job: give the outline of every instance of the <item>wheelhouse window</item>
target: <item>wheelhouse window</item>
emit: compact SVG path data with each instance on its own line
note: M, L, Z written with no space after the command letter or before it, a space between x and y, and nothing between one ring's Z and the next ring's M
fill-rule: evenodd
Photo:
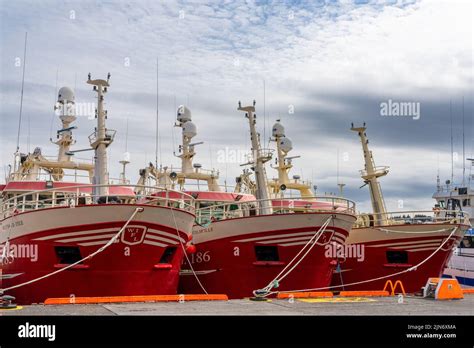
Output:
M255 246L255 252L257 261L279 261L278 247L276 246Z
M460 200L456 199L448 199L447 209L450 210L457 210L461 205L461 204Z
M30 194L25 196L23 202L24 210L30 210L35 208L37 203L35 197L36 199L36 194Z
M43 194L39 194L38 201L38 207L41 208L52 205L51 204L52 195Z
M66 199L64 193L60 192L55 192L55 198L56 200L55 204L60 206L62 205L66 205Z
M464 236L464 237L459 246L459 248L466 249L470 249L474 248L474 237L472 236Z

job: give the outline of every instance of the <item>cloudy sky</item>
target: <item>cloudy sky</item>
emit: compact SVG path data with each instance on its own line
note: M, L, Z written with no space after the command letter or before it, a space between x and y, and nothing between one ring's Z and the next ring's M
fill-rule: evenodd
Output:
M246 151L249 146L248 125L242 113L236 110L238 99L245 104L256 99L259 131L268 138L275 119L281 119L294 146L291 155L299 155L293 173L314 181L320 193L337 191L337 164L339 160L339 180L346 184L345 195L357 201L361 210L369 209L368 188L362 188L358 170L364 167L358 135L349 131L351 121L358 125L365 121L376 164L390 166L391 173L381 180L388 209L397 211L400 199L404 209L431 209L438 169L443 182L451 176L450 135L451 131L450 100L452 108L456 180L462 181L462 97L464 101L466 158L474 156L473 83L473 5L471 1L202 1L0 1L1 47L0 78L0 165L3 175L15 152L19 113L24 37L28 31L25 83L20 143L21 152L40 146L44 154L56 155L55 145L50 142L60 124L53 112L57 84L76 89L76 102L95 103L94 94L85 82L90 71L93 78L103 78L111 72L111 86L107 95L108 127L119 131L110 152L110 176L118 177L120 160L125 152L127 120L129 125L127 146L131 157L128 173L133 183L137 180L139 169L155 158L156 85L156 59L159 63L159 163L180 165L174 156L181 131L173 127L176 105L185 104L191 109L199 134L194 140L206 142L198 147L197 162L220 170L222 182L232 183L241 169L238 163L221 163L222 151ZM420 103L420 117L381 116L381 104L388 101ZM94 121L82 115L76 122L76 149L87 148L87 135L93 131ZM277 174L270 167L267 174Z

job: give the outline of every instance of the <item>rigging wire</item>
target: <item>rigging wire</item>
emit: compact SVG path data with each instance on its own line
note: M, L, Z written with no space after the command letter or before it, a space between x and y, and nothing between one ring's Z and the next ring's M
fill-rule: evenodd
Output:
M158 168L158 152L160 157L160 161L162 160L161 145L161 140L159 134L159 61L157 56L156 61L156 114L156 119L155 140L155 167Z
M450 99L450 123L451 129L450 133L451 147L451 184L453 184L454 178L454 158L453 139L453 126L452 107L452 102Z
M20 139L20 135L22 116L23 105L24 87L25 74L26 64L27 41L27 32L25 32L24 48L24 52L22 64L23 64L22 68L22 75L21 92L20 101L19 118L17 134L16 148L16 152L14 153L18 154L19 148Z
M58 86L58 82L59 68L57 68L56 75L55 89L54 98L55 112L56 110L57 102ZM50 125L50 141L52 141L52 132L54 119L55 113L56 112L52 113Z

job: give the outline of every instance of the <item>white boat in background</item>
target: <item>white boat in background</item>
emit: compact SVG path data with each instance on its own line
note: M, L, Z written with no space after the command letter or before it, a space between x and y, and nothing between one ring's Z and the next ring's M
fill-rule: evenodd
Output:
M459 247L455 250L453 255L447 267L444 272L443 277L447 277L451 278L454 277L458 280L460 284L470 286L474 286L474 229L469 229L466 233Z
M474 177L472 170L474 166L474 159L466 159L471 162L471 172L468 177L467 184L464 179L460 185L455 184L448 180L442 186L438 175L437 190L432 197L437 201L434 208L435 213L444 210L442 209L462 211L469 214L471 225L474 225L474 191L472 184ZM454 277L463 285L474 286L474 229L471 228L466 232L462 241L455 251L447 267L444 272L443 277L453 278Z

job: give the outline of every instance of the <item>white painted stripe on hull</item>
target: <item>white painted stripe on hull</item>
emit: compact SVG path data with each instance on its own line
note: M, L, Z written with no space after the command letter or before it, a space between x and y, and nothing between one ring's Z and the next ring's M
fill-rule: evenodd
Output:
M195 273L197 275L204 275L216 272L219 270L215 269L213 270L206 270L196 271L193 273L191 270L181 270L179 273L180 276L194 276L194 274Z
M303 245L307 244L309 240L305 240L307 241L297 242L281 244L279 245L283 246L290 246ZM328 243L324 244L317 244L320 245L327 245Z
M75 237L83 235L98 234L99 238L101 233L105 237L104 233L117 232L119 228L109 228L105 229L100 229L84 231L73 232L57 234L50 235L34 239L35 240L49 240L57 238L68 237ZM182 238L177 236L171 233L153 229L148 229L147 232L160 235L178 240L184 243L187 242ZM61 240L58 242L65 242L65 240ZM67 241L73 241L72 239ZM81 239L76 239L79 240Z
M289 246L304 245L308 243L308 240L300 242L287 243L283 244L279 244L284 247Z
M173 240L166 238L153 235L149 234L147 236L146 234L146 239L157 240L169 243L170 244L174 244L174 245L178 244L178 241Z
M308 242L311 238L311 236L306 236L304 237L297 237L293 238L277 239L273 240L257 241L257 243L265 244L269 244L274 243L288 246L289 245L298 245L301 243L291 244L280 244L282 243L298 241ZM344 240L333 236L332 240L341 244L343 244Z
M281 239L269 240L261 241L257 241L257 243L265 244L278 243L288 242L297 241L309 241L311 238L311 236L306 236L302 237L289 238Z
M186 242L182 237L178 237L178 235L162 231L153 229L148 229L147 233L151 233L165 236L171 238L176 239L182 242L182 243L186 243Z
M25 273L12 273L10 274L2 274L1 279L11 279L23 274Z
M92 240L96 239L109 238L113 237L116 233L113 233L109 234L103 234L91 236L82 237L65 239L57 240L53 241L56 242L62 242L64 243L81 241Z
M156 246L162 247L166 247L169 245L160 243L154 241L150 241L146 239L143 242L144 244Z
M441 243L436 243L436 242L434 243L420 244L408 246L400 246L390 247L390 249L415 249L425 247L433 247L431 246L439 247Z
M307 239L307 240L299 242L288 243L280 244L282 246L290 246L303 245L307 244L310 239ZM330 244L330 243L334 241L331 240L323 244L319 244L319 241L317 244L321 246ZM343 245L343 243L339 242L339 244ZM338 242L339 241L335 241L337 244Z
M438 248L436 247L432 247L430 248L411 249L409 249L406 251L413 252L422 251L435 250Z
M77 245L84 246L88 246L101 245L105 245L111 239L107 239L107 240L96 241L92 242L80 243ZM118 240L117 240L113 243L117 243L120 241Z
M105 233L117 231L118 233L118 228L107 228L107 229L87 230L89 231L74 232L58 234L49 235L44 237L36 238L33 240L48 240L56 238L69 237L91 234L100 233Z
M258 237L246 239L244 239L233 241L236 242L249 242L254 241L265 240L275 238L287 237L304 236L309 236L313 235L318 231L316 230L314 231L293 233L283 234L275 234L268 236ZM331 229L327 228L326 231L334 231Z
M436 239L425 240L411 241L403 242L391 243L379 244L371 245L367 245L367 247L379 247L388 246L405 245L409 245L413 244L413 245L425 243L430 242L438 242L438 243L442 241L442 239L438 238Z

